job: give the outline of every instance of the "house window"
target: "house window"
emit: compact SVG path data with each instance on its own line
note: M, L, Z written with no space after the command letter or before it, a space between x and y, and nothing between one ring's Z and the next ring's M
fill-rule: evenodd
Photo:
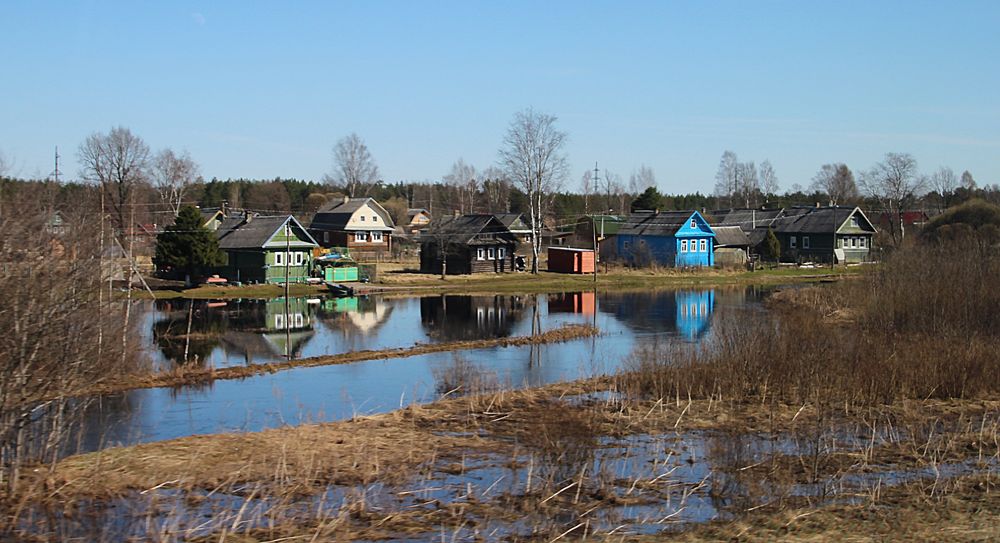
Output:
M364 243L362 242L367 242L367 232L356 232L354 236L355 236L355 242Z
M360 221L363 222L365 222L366 218L365 216L361 215L360 217Z
M294 258L294 266L302 266L306 260L306 253L301 252L297 252L293 254Z
M276 329L285 329L285 314L274 314L275 326Z
M680 252L687 252L688 250L688 241L686 240L681 240L680 248Z
M851 239L851 248L856 248L857 246L857 238L853 237Z
M296 313L294 316L294 327L296 328L300 328L304 327L304 316L300 313Z
M796 236L790 236L789 240L789 244L790 248L795 249L797 246L797 240Z
M860 239L859 237L859 247L862 248L866 248L866 239L865 237L861 237Z
M323 237L324 243L329 243L329 232L325 231L323 233Z
M505 259L506 253L506 249L502 247L497 249L497 258L501 260Z
M281 252L275 252L274 255L274 264L277 266L282 266L286 265L285 254Z
M488 254L487 258L490 260L495 260L495 252L494 248L491 247L487 249Z
M628 251L630 248L630 241L623 241L623 249L624 251Z
M804 249L809 249L810 247L810 240L809 236L803 236L802 241L802 245Z
M858 217L855 215L851 217L851 226L856 228L859 227L859 221Z
M371 219L372 217L372 222L377 222L378 220L377 216L372 216Z
M699 241L699 250L702 252L707 252L707 240L703 239Z
M697 227L697 220L692 218L690 222L690 226L692 229L696 229Z
M382 232L371 232L371 242L376 243L380 243L383 241L382 236Z
M477 248L476 251L476 259L479 260L484 260L485 258L485 250L482 248Z

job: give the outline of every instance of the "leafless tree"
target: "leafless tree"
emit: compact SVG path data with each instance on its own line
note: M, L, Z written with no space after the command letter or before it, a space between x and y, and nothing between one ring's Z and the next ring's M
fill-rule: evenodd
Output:
M738 157L734 152L727 150L722 155L716 176L715 195L721 199L725 198L728 203L730 208L733 207L733 196L738 192L739 168Z
M590 213L590 200L592 195L596 192L595 182L591 170L586 170L581 178L581 188L584 198L585 213Z
M861 186L869 196L879 202L890 218L890 235L895 246L899 247L904 239L903 214L904 209L913 202L926 183L918 172L916 159L911 154L901 153L886 153L884 160L873 166L861 179Z
M510 178L528 196L532 234L532 273L538 273L538 259L540 248L540 235L545 195L556 190L566 176L567 162L563 151L568 135L556 128L556 116L539 113L531 109L516 113L508 128L499 153L499 162Z
M811 187L814 191L825 193L829 198L831 204L836 205L855 201L859 196L858 189L853 174L847 165L840 163L824 164L814 177Z
M966 189L971 191L977 189L977 184L972 175L968 170L965 170L961 177L961 186Z
M111 129L107 134L93 133L79 146L78 155L81 165L81 178L100 184L111 212L113 226L120 231L124 229L129 222L127 208L132 202L133 193L137 185L147 179L150 156L149 147L139 136L135 135L127 128L119 126Z
M191 157L187 151L177 154L171 149L167 148L157 153L152 163L152 177L158 193L162 201L167 204L171 212L176 216L179 212L185 195L191 184L195 182L199 175L199 166Z
M778 179L772 165L769 160L764 160L760 165L760 170L759 168L761 190L766 197L769 197L778 193L780 189Z
M478 190L478 184L476 170L474 166L466 163L461 158L452 165L449 175L444 176L444 181L453 193L457 202L457 209L463 214L473 212L475 194Z
M355 132L339 140L333 150L334 164L334 172L323 177L325 182L341 186L351 198L361 195L367 195L370 189L379 179L379 172L378 167L368 148L361 138Z
M942 166L929 178L931 189L938 193L941 207L946 207L949 200L954 191L959 187L959 181L952 169Z
M738 176L737 188L746 208L756 207L757 201L757 196L760 192L760 183L757 170L754 161L737 164Z
M510 208L510 196L511 184L509 180L502 170L494 166L490 166L481 173L483 191L487 201L487 210L491 213L502 213L509 212Z
M657 186L654 170L646 165L641 165L638 169L631 174L629 182L629 191L634 195L640 194L648 188Z

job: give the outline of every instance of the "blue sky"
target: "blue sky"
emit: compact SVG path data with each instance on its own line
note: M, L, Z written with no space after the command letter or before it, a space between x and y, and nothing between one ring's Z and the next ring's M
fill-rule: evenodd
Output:
M49 174L54 146L59 145L65 173L77 177L76 149L88 134L123 124L154 148L188 149L207 177L289 177L318 180L331 169L331 147L342 136L356 131L368 144L387 181L440 179L459 157L481 168L494 164L501 138L514 112L528 107L557 116L570 139L566 149L573 170L566 187L573 189L594 161L625 178L642 163L654 168L662 192L710 191L721 153L730 148L743 160L772 161L782 186L806 185L824 162L844 162L856 170L867 169L887 152L912 152L926 174L943 165L972 172L980 184L1000 182L1000 2L414 2L6 2L0 5L0 44L3 83L0 87L0 149L21 177Z

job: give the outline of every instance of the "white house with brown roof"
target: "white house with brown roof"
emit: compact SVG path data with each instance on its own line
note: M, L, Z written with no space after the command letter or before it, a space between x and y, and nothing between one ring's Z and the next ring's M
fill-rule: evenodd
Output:
M391 250L391 236L395 226L389 213L373 198L345 198L330 202L320 208L314 216L308 230L322 247L346 247L352 254L365 253L381 253Z

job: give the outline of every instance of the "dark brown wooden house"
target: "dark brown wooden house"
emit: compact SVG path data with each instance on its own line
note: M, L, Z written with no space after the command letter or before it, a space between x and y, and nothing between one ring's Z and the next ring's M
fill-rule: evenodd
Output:
M513 271L517 242L515 237L506 226L493 215L463 215L432 226L420 234L420 269L422 273L441 274L444 265L446 274L499 273Z

